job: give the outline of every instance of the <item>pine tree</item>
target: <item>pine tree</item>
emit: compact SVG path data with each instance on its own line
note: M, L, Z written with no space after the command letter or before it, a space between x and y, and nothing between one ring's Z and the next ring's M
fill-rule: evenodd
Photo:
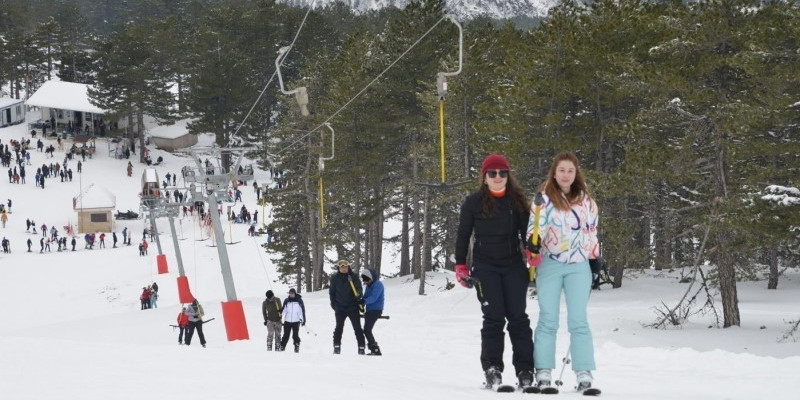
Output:
M139 148L144 149L144 139L143 118L146 113L166 123L174 119L174 100L169 90L169 83L161 71L148 28L140 25L134 25L116 33L109 39L98 43L97 86L89 89L90 101L97 106L121 116L136 115L137 127L136 132L139 137ZM129 137L130 145L133 146L134 132L132 129ZM140 151L140 162L145 162L145 151Z

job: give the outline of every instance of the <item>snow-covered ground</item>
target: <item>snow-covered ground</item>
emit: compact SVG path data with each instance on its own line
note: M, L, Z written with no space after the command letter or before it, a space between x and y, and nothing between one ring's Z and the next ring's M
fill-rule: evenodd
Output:
M126 225L133 234L133 246L111 249L109 234L107 249L84 250L82 238L76 251L39 254L38 237L25 232L25 218L60 228L77 220L70 199L91 182L115 193L118 210L138 210L138 186L143 166L134 160L134 177L125 176L126 161L108 157L106 141L97 140L98 153L84 164L82 174L66 184L51 178L44 189L34 187L35 166L64 160L62 151L52 160L35 150L25 186L0 182L0 201L14 200L9 222L0 234L11 241L11 254L0 254L0 314L0 398L5 399L230 399L380 399L489 398L497 395L481 389L482 376L479 360L480 309L473 291L461 288L443 290L448 272L430 273L425 297L417 295L419 282L406 277L386 279L386 312L392 319L379 321L375 331L384 357L357 357L352 329L345 327L342 356L331 354L334 319L325 292L304 294L309 323L301 330L302 346L300 354L267 352L260 308L265 290L272 289L283 299L288 288L277 281L270 255L261 250L265 237L248 238L245 225L233 225L232 236L241 243L228 246L238 298L244 302L250 339L227 343L220 303L226 299L215 248L209 246L195 220L187 217L176 222L183 260L193 293L199 298L212 321L204 327L209 347L179 346L172 325L178 312L176 257L166 220L159 220L162 247L170 266L170 274L157 275L155 243L150 246L150 256L140 257L136 246L145 225L142 220L114 222L118 234ZM622 289L594 291L589 310L598 366L594 381L608 399L794 399L800 391L800 342L778 342L789 321L800 317L800 272L795 268L782 277L778 290L766 291L764 282L740 283L739 295L743 326L729 329L708 329L709 317L698 316L681 329L655 330L641 326L656 319L652 309L663 301L672 306L686 289L674 274L649 272L627 276ZM161 295L157 309L140 311L138 296L143 286L158 281ZM158 174L176 173L191 160L152 149L152 158L165 157ZM2 143L24 137L25 125L0 129ZM563 315L557 354L565 354L568 341ZM252 187L243 189L245 203L251 211L258 209ZM575 387L574 375L568 371L563 378L566 388ZM537 304L531 298L528 311L535 323ZM269 174L259 170L255 180L266 183ZM26 252L25 240L35 238L32 253ZM510 367L503 376L508 383L514 380ZM397 270L390 256L384 270ZM506 364L511 365L510 344L506 352ZM225 223L226 239L232 234Z

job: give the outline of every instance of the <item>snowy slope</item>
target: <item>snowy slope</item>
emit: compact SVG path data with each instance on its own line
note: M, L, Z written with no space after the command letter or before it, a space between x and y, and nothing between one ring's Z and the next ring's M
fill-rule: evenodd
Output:
M425 297L417 295L419 282L403 277L386 280L388 320L379 321L375 331L385 357L357 357L352 331L346 326L341 356L331 355L331 334L334 322L326 292L304 294L309 322L301 331L301 354L266 352L260 306L265 290L272 289L283 299L288 288L277 282L270 256L259 249L264 238L249 238L244 225L233 225L233 238L238 244L228 246L238 298L243 300L251 341L226 342L220 304L226 298L215 249L207 246L194 219L186 217L176 222L183 260L192 290L205 306L207 318L217 318L204 327L209 347L177 346L177 332L170 327L178 311L175 256L166 220L158 220L171 273L156 275L156 245L151 243L149 256L140 257L135 245L141 238L143 221L117 221L116 232L127 226L135 236L131 247L84 250L81 243L76 252L38 254L38 236L32 253L25 252L25 218L59 227L75 221L70 198L91 182L115 193L118 210L138 209L137 186L142 167L134 161L134 177L125 177L126 161L107 157L107 143L98 140L98 155L84 163L84 173L67 184L50 179L45 190L34 187L31 172L26 186L0 182L0 200L13 199L12 215L0 235L11 239L13 253L0 255L0 282L4 282L0 306L0 399L72 399L95 400L122 399L262 399L267 398L338 399L369 398L394 400L443 398L480 399L495 396L479 388L482 381L479 360L480 311L474 292L461 288L442 290L450 272L430 273ZM800 317L800 271L788 270L776 291L766 291L764 283L741 283L739 289L743 326L724 330L707 328L708 317L697 316L683 329L654 330L641 327L655 319L651 308L661 303L674 304L686 288L672 274L630 274L621 289L593 292L589 312L597 353L596 383L608 399L793 399L800 390L800 342L777 343L789 320ZM142 287L155 281L160 287L159 309L140 311L138 299ZM178 172L189 161L152 148L154 158L161 154L165 160L159 175ZM25 125L0 129L2 142L23 137ZM61 161L64 154L57 151L54 160L34 151L33 165ZM563 315L557 354L565 354L568 340ZM248 208L255 210L255 195L250 187L242 191ZM575 377L567 371L563 379L567 388L574 387ZM535 320L537 305L532 298L528 310ZM268 175L260 170L255 179L265 183ZM503 379L513 381L513 372L507 369ZM391 260L383 269L396 270ZM511 353L506 351L506 363L511 365ZM224 224L227 239L230 227Z

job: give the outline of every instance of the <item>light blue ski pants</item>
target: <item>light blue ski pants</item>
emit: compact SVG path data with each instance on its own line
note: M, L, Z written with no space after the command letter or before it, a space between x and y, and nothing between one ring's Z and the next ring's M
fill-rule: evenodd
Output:
M565 294L567 309L567 323L570 336L570 351L572 358L572 370L577 371L595 371L595 364L592 337L587 318L587 306L591 290L591 273L588 261L572 264L566 264L544 257L541 264L537 267L536 281L539 309L539 316L534 338L535 347L534 356L535 369L555 369L555 353L556 335L559 325L560 304L562 290Z

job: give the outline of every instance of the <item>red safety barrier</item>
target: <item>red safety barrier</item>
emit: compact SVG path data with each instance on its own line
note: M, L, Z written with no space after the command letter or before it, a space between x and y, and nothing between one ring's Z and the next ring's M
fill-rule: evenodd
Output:
M180 303L190 303L194 300L194 296L192 294L190 290L188 279L185 275L177 278L178 291Z
M249 340L249 335L245 318L242 302L238 300L233 300L235 301L222 302L222 309L228 341L241 340Z
M168 272L168 268L167 264L166 255L162 254L158 255L157 254L157 259L158 273L161 274L167 274Z

